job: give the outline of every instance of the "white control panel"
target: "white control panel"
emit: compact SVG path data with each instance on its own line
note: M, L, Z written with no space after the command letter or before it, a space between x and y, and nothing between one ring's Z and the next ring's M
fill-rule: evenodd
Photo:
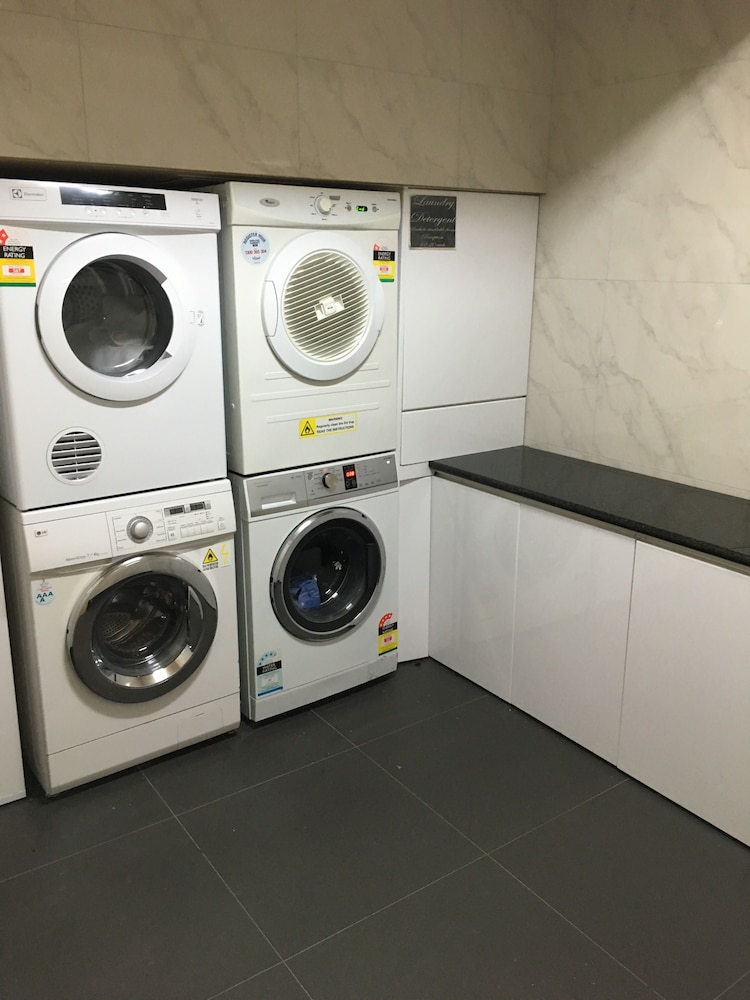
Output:
M290 472L280 472L252 478L244 484L250 517L324 503L347 496L394 488L397 483L396 463L394 454L387 454L338 463L329 463Z

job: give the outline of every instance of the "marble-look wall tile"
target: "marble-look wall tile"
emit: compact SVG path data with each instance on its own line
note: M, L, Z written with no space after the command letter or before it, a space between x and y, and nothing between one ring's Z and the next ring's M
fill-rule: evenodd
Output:
M302 175L348 181L429 186L456 186L459 112L459 84L392 73L385 82L379 71L317 60L300 59L300 161Z
M673 76L623 85L623 142L618 153L617 193L614 202L609 276L616 279L678 281L750 281L750 251L746 213L737 209L747 204L750 187L750 131L747 126L750 103L750 59L712 67L693 80Z
M601 336L605 304L606 282L538 279L535 286L532 320L530 371L526 411L525 444L577 457L586 457L592 448L601 356Z
M432 0L427 4L421 0L351 0L304 0L298 8L299 54L304 57L377 69L383 73L382 83L384 89L390 85L386 73L394 72L452 80L459 79L460 61L461 0Z
M650 474L731 492L750 491L750 339L746 335L750 303L750 285L653 282L608 282L603 332L600 392L595 423L594 452L599 459Z
M553 99L547 194L541 200L537 255L537 275L544 277L583 278L607 278L620 126L621 90L619 85L595 88L573 95L562 95Z
M149 33L81 24L81 50L91 157L94 161L229 171L265 170L274 173L295 173L299 166L295 139L297 106L296 72L293 58L280 54L257 52L249 60L244 49Z
M537 385L546 387L549 392L578 390L585 386L592 388L597 385L602 355L601 347L607 283L603 281L586 280L538 279L535 283L532 317L532 329L530 363Z
M632 0L628 29L623 38L624 66L625 77L629 79L643 79L666 74L693 70L723 61L750 58L750 4L745 0Z
M88 159L79 55L78 30L75 23L68 20L0 10L0 95L0 156L84 161Z
M553 0L464 0L461 46L461 78L463 82L550 95L552 86L555 16L555 6Z
M76 19L76 0L0 0L0 11L5 10L21 13L32 14L59 18Z
M565 0L557 5L553 91L556 96L620 82L623 78L625 61L623 40L625 36L632 0Z
M262 0L78 0L78 18L82 22L153 32L187 38L203 39L262 50L294 54L296 50L296 13L295 0L274 0L273 4Z
M464 84L461 90L459 165L458 182L460 186L481 189L544 192L547 180L547 154L550 114L550 98L542 95Z

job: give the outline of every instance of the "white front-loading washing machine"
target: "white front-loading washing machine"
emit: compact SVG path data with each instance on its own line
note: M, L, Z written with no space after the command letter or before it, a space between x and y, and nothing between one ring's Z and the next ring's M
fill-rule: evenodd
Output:
M248 478L231 476L237 502L241 554L238 558L241 692L243 713L259 721L323 698L396 670L398 645L397 586L398 501L395 456L388 454Z
M225 377L227 393L228 466L234 472L247 475L393 450L396 446L398 409L397 392L397 243L400 220L400 193L230 182L217 188L222 201L223 227L220 242L225 333Z
M220 224L218 198L211 194L44 182L1 180L0 195L0 494L24 510L220 478L226 475L217 237Z
M29 764L47 793L56 792L237 727L240 716L234 539L235 519L230 483L225 479L191 486L25 512L0 501L0 522L23 747Z
M26 795L18 722L15 689L13 678L4 589L0 578L0 805L22 798Z

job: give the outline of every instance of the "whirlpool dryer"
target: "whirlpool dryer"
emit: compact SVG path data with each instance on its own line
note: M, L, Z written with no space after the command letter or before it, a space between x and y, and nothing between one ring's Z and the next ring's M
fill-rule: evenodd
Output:
M228 466L243 476L395 449L397 430L397 245L401 200L398 192L345 190L231 182L217 189L222 200L223 226L221 241L227 396Z
M396 670L397 662L397 585L398 501L395 455L387 454L254 477L231 476L239 514L240 652L242 704L244 713L257 721L304 705Z
M0 192L0 494L24 510L220 478L226 474L217 241L219 202L213 194L43 182L2 180Z
M27 760L46 792L54 793L237 727L240 715L234 538L235 518L230 484L224 480L25 512L0 500L0 527L23 744Z

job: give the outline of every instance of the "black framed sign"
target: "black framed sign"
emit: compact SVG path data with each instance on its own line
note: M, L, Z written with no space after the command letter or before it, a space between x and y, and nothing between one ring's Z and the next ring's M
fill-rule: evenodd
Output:
M433 194L412 195L410 199L410 248L455 248L456 216L456 196Z

